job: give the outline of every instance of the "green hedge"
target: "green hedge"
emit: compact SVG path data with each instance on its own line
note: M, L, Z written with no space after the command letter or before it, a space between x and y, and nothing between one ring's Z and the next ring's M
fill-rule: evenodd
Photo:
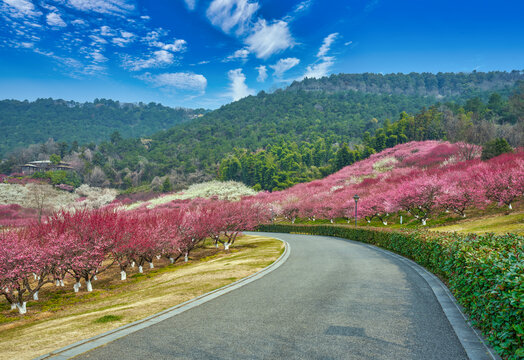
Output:
M444 279L457 300L468 312L474 325L480 329L497 352L505 359L524 359L524 237L512 234L498 236L493 234L479 235L463 235L414 231L387 231L370 228L354 228L332 225L283 225L273 224L259 226L258 230L268 232L299 233L340 237L376 245L395 252L413 260Z

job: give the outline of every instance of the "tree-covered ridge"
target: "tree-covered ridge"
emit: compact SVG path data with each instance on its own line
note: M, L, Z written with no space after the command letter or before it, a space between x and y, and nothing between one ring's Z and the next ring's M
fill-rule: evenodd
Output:
M435 105L411 115L402 111L397 120L392 122L387 118L382 127L376 128L373 135L367 131L362 135L362 144L353 144L353 150L346 143L328 142L324 139L319 139L314 143L302 142L298 144L294 142L285 142L267 146L264 150L250 151L246 149L236 149L221 161L219 175L222 180L238 180L258 189L271 190L281 190L298 183L319 179L359 160L364 159L372 154L408 141L439 140L463 141L481 145L487 145L488 152L492 152L496 155L511 150L508 140L513 146L524 146L524 85L506 100L497 93L492 93L485 103L479 98L468 99L462 107L453 103Z
M58 142L71 142L75 141L81 144L106 140L115 131L119 131L123 137L143 137L189 120L207 111L202 109L195 110L179 108L175 109L154 103L144 104L133 104L103 99L97 99L93 102L80 103L71 101L47 99L39 99L33 102L12 100L0 100L0 156L16 148L44 142L51 138Z
M333 92L353 90L369 93L413 95L452 98L460 99L466 97L472 97L495 91L507 95L511 90L516 82L524 80L524 71L515 70L510 72L501 71L462 73L416 73L404 74L400 73L394 74L376 74L372 73L332 75L318 79L314 78L292 83L288 90L293 91L322 91Z

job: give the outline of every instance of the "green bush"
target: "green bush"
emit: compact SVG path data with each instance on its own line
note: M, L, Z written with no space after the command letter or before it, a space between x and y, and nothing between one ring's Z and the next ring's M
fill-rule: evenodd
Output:
M290 233L299 233L340 237L376 245L395 252L413 260L444 279L457 300L467 311L474 325L480 329L497 352L505 359L524 359L524 237L515 234L497 235L492 234L480 235L464 235L415 231L388 231L376 229L366 229L327 225L312 226L308 225L273 225L260 225L258 231Z

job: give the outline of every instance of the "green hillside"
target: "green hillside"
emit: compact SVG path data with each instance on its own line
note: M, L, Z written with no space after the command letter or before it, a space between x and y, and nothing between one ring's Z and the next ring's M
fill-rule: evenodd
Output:
M75 141L82 144L107 140L112 132L117 131L124 137L138 137L145 136L190 120L205 110L175 109L154 103L146 104L132 104L103 99L92 102L80 103L70 101L47 99L39 99L33 102L12 100L0 100L0 156L18 147L25 147L32 144L42 143L52 138L57 142L71 142Z

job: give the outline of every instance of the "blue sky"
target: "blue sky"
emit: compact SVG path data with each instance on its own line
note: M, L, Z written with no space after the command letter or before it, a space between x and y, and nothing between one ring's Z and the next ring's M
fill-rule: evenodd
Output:
M459 72L524 69L524 1L449 0L346 0L258 0L0 0L0 98L33 100L39 97L49 97L80 101L91 101L96 98L110 98L126 102L157 102L171 106L215 108L261 90L270 91L306 77L320 77L336 73Z

